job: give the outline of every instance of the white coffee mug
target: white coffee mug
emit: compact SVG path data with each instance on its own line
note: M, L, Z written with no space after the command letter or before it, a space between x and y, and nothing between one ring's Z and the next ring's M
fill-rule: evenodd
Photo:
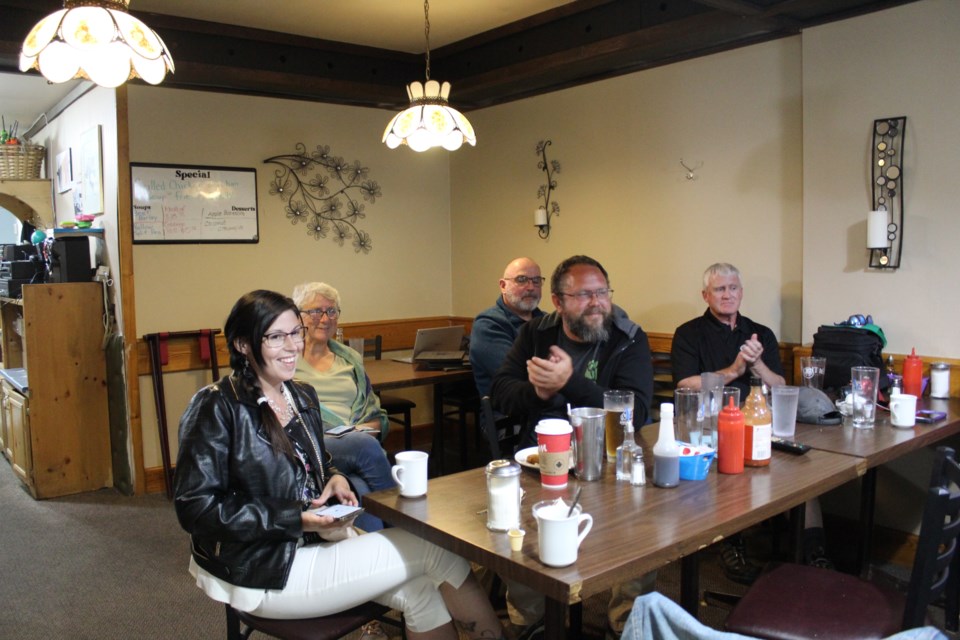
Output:
M916 420L916 406L917 400L916 396L908 394L895 394L890 396L889 406L891 418L891 425L898 427L911 427L915 426Z
M392 476L400 487L400 495L407 497L418 497L427 494L428 476L428 453L420 451L404 451L396 454L395 458L397 463L391 469Z
M557 567L569 566L577 560L579 546L592 527L593 520L590 514L582 514L580 505L576 505L572 514L568 517L569 506L561 500L550 500L537 503L533 508L533 513L537 520L538 530L539 555L542 563L548 566ZM587 523L581 532L580 523Z

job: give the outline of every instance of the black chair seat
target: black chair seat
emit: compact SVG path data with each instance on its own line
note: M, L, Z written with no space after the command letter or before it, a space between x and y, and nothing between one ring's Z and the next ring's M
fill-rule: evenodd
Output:
M833 640L865 640L869 638L884 638L900 631L905 602L904 596L885 587L868 582L851 575L805 565L783 564L768 573L761 575L742 598L726 620L727 630L753 637L784 640L798 640L810 638L829 638Z
M335 640L354 631L370 621L382 618L390 609L374 602L367 602L350 609L327 616L311 618L282 620L262 618L234 609L227 603L226 608L228 640L245 640L254 631L285 640Z
M960 615L960 556L956 552L960 530L960 467L951 448L939 447L935 458L909 584L905 595L859 578L829 570L794 564L784 564L758 579L726 619L726 630L754 637L773 639L827 638L842 640L851 639L882 638L926 624L928 606L943 596L945 605L945 628L956 632Z

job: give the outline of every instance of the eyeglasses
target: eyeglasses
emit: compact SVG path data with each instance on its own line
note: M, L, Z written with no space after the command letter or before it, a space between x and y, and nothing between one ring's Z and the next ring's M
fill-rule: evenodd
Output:
M535 286L541 286L546 279L546 278L541 276L537 276L529 277L524 275L520 275L512 278L504 278L504 280L512 280L518 285L522 286L531 283Z
M298 328L290 332L276 332L267 334L263 337L263 341L269 348L276 349L284 347L288 338L296 345L303 345L307 329L301 325Z
M335 320L340 314L340 309L335 307L331 307L326 309L322 308L312 309L301 309L299 310L301 314L309 316L314 321L319 321L325 314L330 320Z
M586 290L572 293L568 293L560 292L559 295L575 298L582 303L590 301L591 299L595 297L599 300L606 300L613 293L613 289L607 288L603 288L590 291Z

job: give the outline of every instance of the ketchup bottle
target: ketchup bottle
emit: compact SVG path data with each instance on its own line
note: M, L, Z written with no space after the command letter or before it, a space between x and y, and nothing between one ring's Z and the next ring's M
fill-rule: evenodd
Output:
M912 395L918 398L921 396L922 386L922 362L919 356L916 355L914 347L910 355L905 358L903 366L903 393Z
M734 402L733 397L730 397L728 405L720 412L718 424L718 469L720 473L731 474L736 474L744 472L744 416Z

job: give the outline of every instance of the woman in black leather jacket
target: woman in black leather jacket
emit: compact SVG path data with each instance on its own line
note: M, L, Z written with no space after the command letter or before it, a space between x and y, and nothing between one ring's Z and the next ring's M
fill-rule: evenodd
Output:
M279 293L260 290L244 295L235 305L224 326L233 374L197 392L180 420L180 443L175 476L175 507L181 526L191 534L192 551L190 571L199 586L212 598L258 616L270 618L301 618L328 615L372 599L403 612L409 638L458 638L451 613L474 638L502 638L503 629L486 596L465 560L398 528L347 538L345 524L313 512L330 501L356 506L357 500L345 476L336 471L324 449L318 399L312 387L292 381L297 359L303 346L304 330L294 302Z

